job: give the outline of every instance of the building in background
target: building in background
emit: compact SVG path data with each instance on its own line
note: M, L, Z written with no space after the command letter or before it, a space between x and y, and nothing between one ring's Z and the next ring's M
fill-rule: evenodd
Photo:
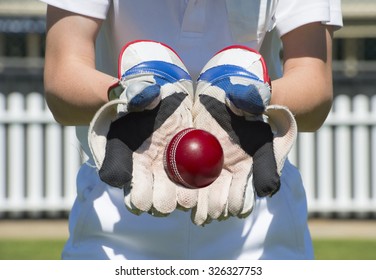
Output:
M32 92L43 92L43 65L45 30L45 4L35 0L0 0L0 92L7 94L8 92L16 91L25 93Z
M334 85L336 94L346 94L351 96L362 94L370 96L375 94L376 84L376 0L342 0L342 9L344 20L344 27L335 34L334 49Z

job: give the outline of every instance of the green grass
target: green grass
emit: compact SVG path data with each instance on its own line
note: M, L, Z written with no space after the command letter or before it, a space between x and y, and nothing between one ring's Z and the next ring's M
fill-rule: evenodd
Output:
M374 239L366 240L368 239L348 239L344 240L340 239L315 239L313 241L315 253L315 258L319 260L376 260L376 240Z
M319 260L376 260L376 240L358 240L350 239L346 240L340 239L336 240L332 239L316 239L313 241L315 252L315 258ZM0 242L0 260L56 260L60 259L60 254L65 242L64 240L10 240L2 239Z
M62 249L65 243L65 240L14 240L0 239L0 260L58 260L62 257L60 257Z

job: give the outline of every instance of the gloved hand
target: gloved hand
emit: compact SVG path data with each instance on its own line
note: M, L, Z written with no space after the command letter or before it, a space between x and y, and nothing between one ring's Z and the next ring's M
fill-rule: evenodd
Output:
M138 41L129 44L124 47L119 58L119 82L109 89L109 97L110 101L98 110L89 127L89 145L97 167L101 180L114 187L123 188L125 204L130 211L136 214L147 212L159 216L167 215L178 207L191 208L197 203L197 191L188 189L174 183L168 178L163 165L163 155L167 139L171 138L179 131L192 125L192 117L191 112L193 91L191 78L182 62L172 49L162 44L151 41Z
M194 127L208 130L217 137L221 144L224 152L224 167L219 177L211 185L199 191L198 205L192 210L192 219L194 223L203 225L214 219L225 219L230 216L247 217L252 211L256 195L260 197L271 196L280 189L280 175L286 158L296 138L297 130L294 118L287 108L280 106L269 106L271 96L270 81L265 63L261 55L257 52L246 47L234 46L225 49L214 56L206 65L202 71L198 81L193 111Z

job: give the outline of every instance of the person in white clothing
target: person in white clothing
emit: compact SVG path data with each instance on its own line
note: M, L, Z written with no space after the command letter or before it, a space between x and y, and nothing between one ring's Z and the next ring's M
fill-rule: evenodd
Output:
M321 127L331 107L332 97L332 58L331 53L333 32L342 26L340 0L299 1L295 0L262 0L258 1L236 0L136 0L90 0L86 1L64 0L40 0L47 3L47 29L45 67L45 98L57 122L76 126L77 136L90 160L80 168L77 178L77 197L70 214L69 223L70 236L62 253L62 259L313 259L314 255L307 223L307 205L303 184L298 170L286 159L281 177L280 190L271 197L257 197L252 212L246 218L230 217L222 221L214 220L202 227L191 223L191 213L177 210L162 218L147 214L135 215L124 206L124 194L122 190L108 185L100 179L88 141L89 124L100 108L109 102L108 91L117 79L118 58L124 45L137 40L161 42L170 47L179 55L193 81L197 79L206 63L219 51L229 46L239 45L259 51L265 60L271 79L272 92L270 104L286 106L294 114L299 132L313 132ZM282 66L280 55L282 49Z

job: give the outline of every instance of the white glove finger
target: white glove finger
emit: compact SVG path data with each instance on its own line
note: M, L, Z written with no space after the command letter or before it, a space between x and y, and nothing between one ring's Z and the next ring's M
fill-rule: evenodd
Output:
M207 187L199 189L198 194L198 199L197 206L192 209L191 218L193 223L197 225L204 225L206 222L208 218L208 206L209 208L208 201L210 193L210 186Z
M238 215L239 218L244 218L250 215L253 210L255 203L256 198L255 191L253 187L253 182L252 184L253 178L253 173L249 178L247 184L247 186L245 190L244 200L244 204L242 209Z
M154 175L153 196L153 207L157 212L162 214L162 215L171 213L175 209L177 205L176 199L177 195L176 184L170 180L164 170L163 162L162 157L158 157L156 161L152 165Z
M228 216L228 201L229 191L232 179L232 175L226 170L222 170L222 172L220 175L210 186L211 189L208 204L208 216L213 219L217 219L221 216Z
M250 168L252 165L251 160L243 165L244 169L240 171L240 170L232 172L233 176L229 192L228 203L228 209L229 213L233 216L237 216L243 209L246 190L249 176L250 176ZM249 187L253 188L252 185Z
M179 185L176 186L177 190L177 202L180 208L184 210L190 209L196 206L198 201L198 194L199 190L197 189L192 189Z
M131 188L129 194L126 193L129 192L125 189L126 196L125 197L125 202L126 206L130 209L138 209L142 212L146 212L150 210L152 206L153 187L153 178L151 170L147 168L152 165L151 164L152 155L150 155L150 149L149 154L146 156L139 153L133 153L133 175ZM134 187L134 184L137 184L137 187Z

